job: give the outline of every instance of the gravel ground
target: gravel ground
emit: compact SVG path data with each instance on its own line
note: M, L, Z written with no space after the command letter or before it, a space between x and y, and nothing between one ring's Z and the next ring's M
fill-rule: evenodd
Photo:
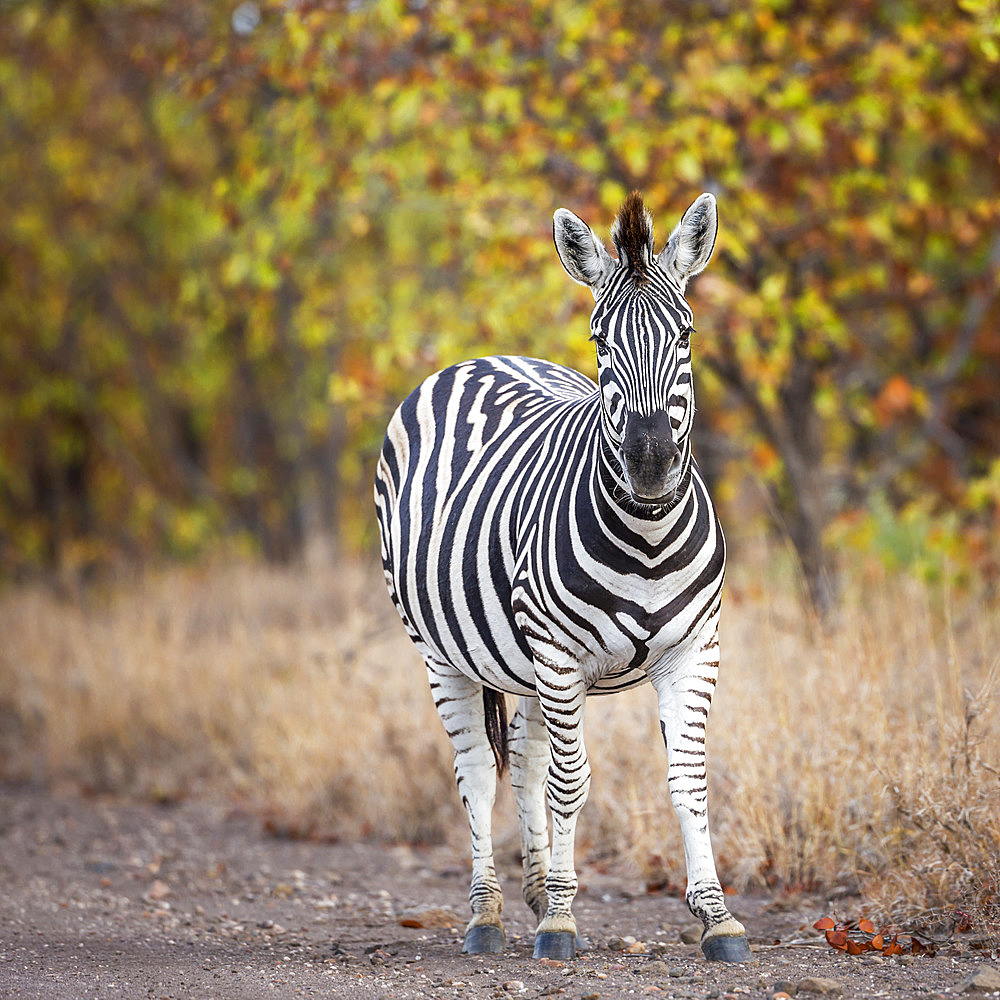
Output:
M649 994L683 998L806 996L827 989L847 997L932 997L948 995L985 963L983 954L942 949L936 957L850 958L830 950L809 926L831 908L824 899L795 895L732 897L732 910L748 925L756 961L741 967L711 965L679 936L692 922L681 899L648 893L626 876L584 866L575 913L593 948L574 962L542 964L531 959L531 916L519 899L519 874L513 859L500 867L507 895L508 952L499 956L462 957L459 952L466 911L466 858L453 850L298 842L271 838L252 815L203 801L161 806L0 785L0 997L58 999L74 997L128 998L331 997L528 997L607 998ZM608 950L608 940L636 938L634 955ZM851 900L839 900L837 910L855 917ZM426 926L401 926L401 918Z

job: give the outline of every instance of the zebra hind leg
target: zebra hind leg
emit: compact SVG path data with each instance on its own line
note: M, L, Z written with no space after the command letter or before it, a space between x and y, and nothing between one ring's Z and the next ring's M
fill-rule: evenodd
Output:
M428 677L435 704L455 751L454 764L457 786L468 815L471 835L473 869L469 895L472 917L466 930L462 952L473 954L502 952L506 942L501 915L503 906L502 895L494 865L491 824L496 788L496 761L487 736L482 686L449 666L427 659Z

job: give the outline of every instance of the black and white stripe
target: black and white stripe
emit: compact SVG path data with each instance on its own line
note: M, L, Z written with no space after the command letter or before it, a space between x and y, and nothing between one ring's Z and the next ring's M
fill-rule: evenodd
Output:
M628 198L611 230L619 259L612 257L584 222L562 208L554 217L555 245L570 276L592 288L596 301L591 323L598 359L598 385L575 371L531 357L493 357L463 362L431 376L402 403L390 422L376 477L375 494L386 582L408 632L424 658L435 702L455 749L456 779L470 819L474 862L466 950L495 950L502 945L501 896L494 869L490 825L499 750L487 738L487 713L499 706L491 691L518 695L518 708L507 733L524 857L523 896L539 918L535 954L572 954L577 929L570 909L577 887L573 858L573 833L591 781L582 728L586 696L653 682L668 756L670 794L681 823L689 878L688 905L704 921L706 955L734 960L744 957L744 929L726 910L708 837L705 743L707 718L719 667L718 623L725 558L724 537L703 480L691 454L690 435L695 408L691 367L692 313L682 294L688 278L704 268L715 244L715 199L705 194L690 207L661 253L654 255L652 223L637 193ZM551 848L544 815L547 800L553 823Z

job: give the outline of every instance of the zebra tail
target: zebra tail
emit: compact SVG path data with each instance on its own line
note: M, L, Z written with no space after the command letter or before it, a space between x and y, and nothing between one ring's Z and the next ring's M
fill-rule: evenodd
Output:
M495 756L498 774L502 775L506 769L509 761L508 738L508 721L506 701L504 694L483 686L483 699L485 714L486 733L491 747Z

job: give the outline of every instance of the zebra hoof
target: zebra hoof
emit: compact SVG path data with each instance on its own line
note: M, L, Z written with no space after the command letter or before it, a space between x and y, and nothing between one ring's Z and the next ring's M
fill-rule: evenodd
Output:
M745 936L718 935L703 940L701 946L703 953L708 960L713 961L731 963L742 963L750 961L752 957L747 940Z
M576 956L577 948L578 935L571 931L555 931L551 932L540 932L535 935L533 957L537 959L546 958L560 960L572 959Z
M577 932L575 943L576 953L582 953L588 951L590 947L588 940Z
M502 928L491 925L482 924L467 929L462 950L462 954L480 954L499 953L503 951L505 946L505 934Z

